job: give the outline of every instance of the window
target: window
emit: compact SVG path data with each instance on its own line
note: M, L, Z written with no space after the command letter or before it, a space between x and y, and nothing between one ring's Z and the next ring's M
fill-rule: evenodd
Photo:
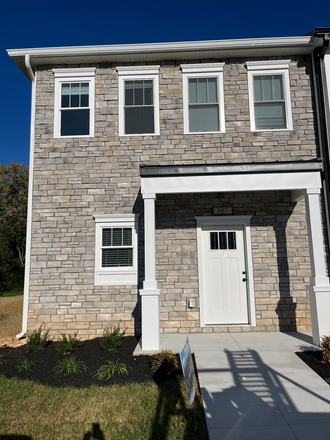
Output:
M141 66L139 67L125 66L123 67L117 67L119 78L119 135L159 135L159 66Z
M210 232L210 249L213 250L236 249L236 232L233 232L228 231L224 232Z
M223 81L223 69L224 63L213 63L211 64L187 64L181 65L183 76L183 96L184 118L184 133L225 132Z
M53 69L55 80L54 119L54 137L85 137L94 135L94 104L95 82L95 68L88 68L84 69L76 68L71 69Z
M252 131L265 130L285 130L292 129L292 120L289 75L289 60L282 60L278 61L274 60L273 61L251 62L246 62L248 73L249 97L251 128Z
M130 285L137 284L137 242L138 220L138 215L130 214L126 215L94 215L96 229L95 252L95 285Z

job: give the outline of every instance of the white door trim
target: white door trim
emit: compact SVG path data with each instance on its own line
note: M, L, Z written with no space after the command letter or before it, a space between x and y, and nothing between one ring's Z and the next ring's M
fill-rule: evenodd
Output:
M203 256L202 233L203 228L207 226L231 226L238 225L243 226L244 242L244 247L246 263L247 279L247 292L249 325L256 326L255 298L254 291L253 269L252 250L250 227L250 221L252 216L248 215L243 215L239 216L201 216L195 217L197 225L197 241L198 263L199 294L200 310L200 326L205 328L205 308L204 310L205 292L202 290L204 285L202 260Z

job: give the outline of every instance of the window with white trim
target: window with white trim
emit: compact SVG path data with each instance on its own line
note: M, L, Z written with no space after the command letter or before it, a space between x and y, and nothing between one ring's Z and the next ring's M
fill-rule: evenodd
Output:
M123 66L117 68L119 83L119 135L159 135L159 66Z
M94 279L95 285L133 285L137 284L137 272L138 274L137 257L138 215L131 214L125 215L94 215L96 235L95 236L95 275Z
M95 68L70 68L66 69L53 69L55 79L54 114L54 138L65 137L87 137L94 136L94 124L95 80Z
M274 130L292 130L292 116L290 92L289 67L290 60L273 60L271 61L264 61L246 62L248 74L249 102L250 111L251 131Z
M223 69L224 63L209 63L207 64L185 64L181 65L183 77L183 100L184 122L184 133L203 133L208 132L210 133L225 132L224 102L223 79Z

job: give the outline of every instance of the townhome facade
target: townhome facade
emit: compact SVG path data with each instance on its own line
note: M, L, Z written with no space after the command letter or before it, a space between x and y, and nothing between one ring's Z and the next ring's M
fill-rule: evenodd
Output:
M22 334L45 323L53 335L76 332L85 339L101 335L104 329L119 324L131 334L142 335L142 350L158 350L160 333L313 330L314 343L330 329L327 317L330 309L330 290L326 262L328 256L325 199L323 193L324 156L320 145L318 103L314 85L315 69L312 54L324 47L324 37L313 35L301 37L131 45L22 49L7 51L32 83L30 183L25 292Z

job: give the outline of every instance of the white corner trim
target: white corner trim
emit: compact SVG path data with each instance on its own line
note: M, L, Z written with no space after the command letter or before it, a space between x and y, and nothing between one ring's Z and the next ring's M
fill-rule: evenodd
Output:
M279 69L289 69L289 67L291 60L265 60L263 61L248 61L245 63L248 71L258 70Z
M184 73L195 73L199 72L201 73L218 72L222 72L225 64L224 62L222 63L209 63L189 64L181 64L180 66L183 74Z
M31 109L30 132L30 144L29 167L28 203L27 210L26 241L25 263L24 276L24 289L23 302L22 325L22 331L15 336L18 339L22 338L27 332L28 317L30 282L31 258L32 232L32 220L34 172L34 148L35 126L36 98L36 82L37 72L33 73L30 63L29 55L25 55L25 62L30 78L32 84L31 89Z
M196 216L197 245L198 263L198 279L199 287L200 309L200 319L201 327L205 327L204 295L203 290L204 283L203 276L203 265L201 264L203 256L202 237L202 229L205 227L215 226L238 225L243 226L245 259L247 276L247 293L249 325L256 326L256 318L255 297L253 271L253 264L252 247L250 221L251 221L252 215L235 215L231 216Z
M116 69L118 73L119 76L126 75L143 75L147 74L154 75L158 75L159 73L160 65L154 65L152 66L147 65L143 66L117 66Z

